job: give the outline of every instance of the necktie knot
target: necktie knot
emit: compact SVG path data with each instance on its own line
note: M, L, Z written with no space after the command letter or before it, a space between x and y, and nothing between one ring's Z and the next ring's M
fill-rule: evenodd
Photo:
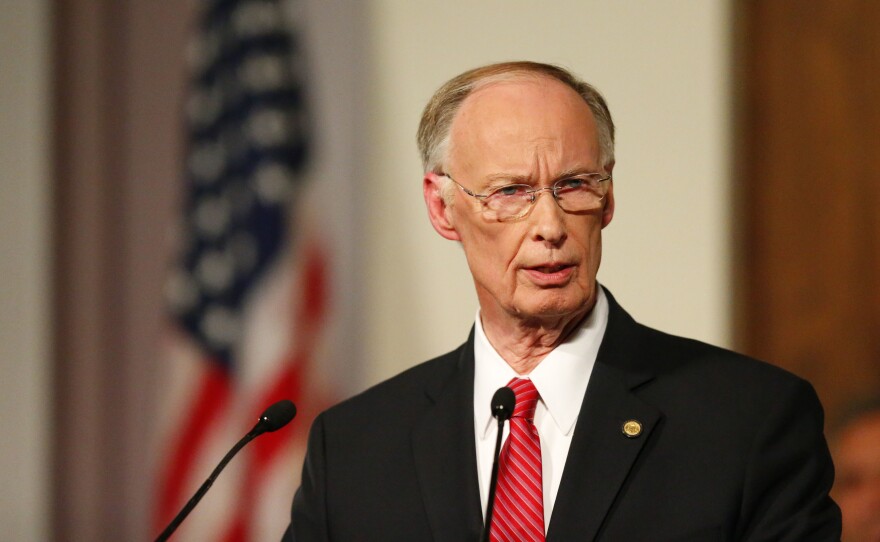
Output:
M524 418L530 421L534 419L537 402L540 397L536 388L531 380L525 379L513 378L508 385L514 392L516 400L513 416L515 418Z

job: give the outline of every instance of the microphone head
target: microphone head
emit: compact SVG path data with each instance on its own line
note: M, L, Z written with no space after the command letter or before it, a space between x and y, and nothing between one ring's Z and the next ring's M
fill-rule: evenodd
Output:
M285 399L277 402L267 408L260 417L258 424L266 431L273 432L283 427L291 421L296 416L296 406L289 400Z
M508 387L502 387L496 391L492 398L491 405L492 415L502 422L508 420L512 417L514 411L516 400L514 391Z

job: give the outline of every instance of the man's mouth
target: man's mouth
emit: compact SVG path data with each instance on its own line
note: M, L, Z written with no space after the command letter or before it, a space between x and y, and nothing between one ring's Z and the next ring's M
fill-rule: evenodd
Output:
M557 273L573 266L570 264L563 264L551 263L549 264L543 264L535 266L531 266L526 268L528 270L546 274L552 274Z
M564 286L569 283L574 275L576 266L572 264L554 263L548 263L522 268L532 283L540 287L549 287L554 288Z
M574 275L576 265L568 263L561 263L551 262L523 268L526 274L530 279L533 284L542 287L558 288L569 283Z

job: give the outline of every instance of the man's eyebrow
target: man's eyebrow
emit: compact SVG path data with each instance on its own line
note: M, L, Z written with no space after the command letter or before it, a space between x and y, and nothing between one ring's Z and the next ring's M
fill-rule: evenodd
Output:
M576 167L565 171L556 176L555 179L558 180L563 179L569 177L592 174L601 174L601 168L598 170L586 167Z
M514 184L528 184L531 180L531 176L527 174L497 173L488 175L485 179L487 186L494 186Z

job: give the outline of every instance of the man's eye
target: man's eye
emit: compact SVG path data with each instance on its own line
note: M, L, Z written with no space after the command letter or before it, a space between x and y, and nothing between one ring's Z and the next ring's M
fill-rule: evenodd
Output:
M582 188L586 183L585 179L579 178L570 178L561 180L557 185L558 188L566 190L577 189Z
M520 185L510 185L499 188L494 194L500 196L516 196L524 194L527 187Z

